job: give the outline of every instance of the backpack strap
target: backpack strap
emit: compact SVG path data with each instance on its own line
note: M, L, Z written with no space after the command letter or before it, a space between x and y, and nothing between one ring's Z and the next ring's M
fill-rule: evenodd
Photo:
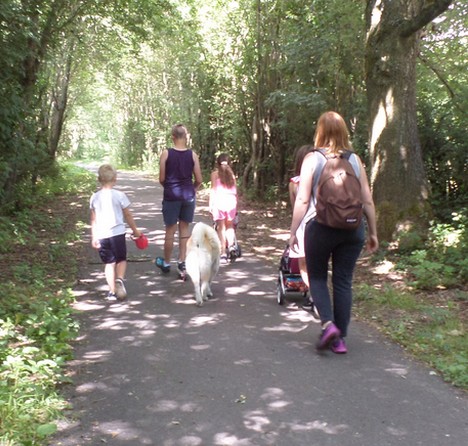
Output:
M315 198L319 180L322 172L325 165L328 160L328 158L325 153L325 149L314 148L313 152L317 152L319 153L323 156L324 160L321 161L323 162L318 162L316 166L316 168L313 175L312 193L315 204L316 199Z
M326 149L314 148L312 152L317 152L321 154L325 158L325 162L318 164L314 172L313 179L313 188L312 186L314 200L315 200L316 192L321 174L324 168L327 161L333 157L326 156ZM357 178L360 178L359 164L353 159L351 157L355 152L345 149L340 156L348 161L352 166Z

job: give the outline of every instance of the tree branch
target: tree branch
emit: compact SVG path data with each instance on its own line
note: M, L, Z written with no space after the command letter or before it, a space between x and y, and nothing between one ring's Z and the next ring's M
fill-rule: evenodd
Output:
M443 77L442 73L429 62L429 60L420 55L419 54L418 59L431 70L442 83L445 87L447 90L450 97L453 102L454 106L461 112L466 115L466 111L461 108L456 99L456 95L446 79Z
M425 0L420 12L415 16L410 19L402 21L399 26L399 35L404 38L408 38L416 32L425 26L445 11L452 4L453 0Z

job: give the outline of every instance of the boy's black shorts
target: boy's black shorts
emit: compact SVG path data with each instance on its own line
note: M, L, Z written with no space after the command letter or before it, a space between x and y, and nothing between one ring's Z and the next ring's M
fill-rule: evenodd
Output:
M127 256L127 250L126 246L125 233L123 234L104 239L100 239L100 247L98 251L101 259L103 263L107 264L114 263L118 263L126 260Z

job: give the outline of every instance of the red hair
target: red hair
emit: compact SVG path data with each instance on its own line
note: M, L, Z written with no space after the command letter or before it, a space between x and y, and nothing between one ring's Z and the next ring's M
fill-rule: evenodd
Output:
M334 153L341 149L345 149L349 150L352 149L347 126L343 118L338 113L331 111L322 114L318 121L314 138L315 148L330 148Z

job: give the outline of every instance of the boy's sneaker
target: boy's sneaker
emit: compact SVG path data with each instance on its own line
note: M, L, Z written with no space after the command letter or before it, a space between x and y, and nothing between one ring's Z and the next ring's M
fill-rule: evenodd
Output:
M156 257L155 261L155 265L159 268L160 268L163 273L169 273L170 271L170 265L165 265L164 259L161 257Z
M224 254L222 255L221 255L220 259L220 263L223 264L227 264L228 262L227 256L228 255Z
M347 352L347 347L345 342L343 338L340 337L332 343L330 349L331 347L332 352L336 353L337 354L346 354Z
M180 261L182 262L178 262L177 267L179 275L179 277L183 280L185 280L186 276L186 266L184 261Z
M121 300L125 299L127 296L127 294L126 289L124 284L123 279L119 278L117 280L116 278L115 285L116 291L115 293L118 299Z
M332 343L339 339L340 335L340 331L332 321L322 332L319 341L316 346L317 350L324 350L330 347Z
M117 301L117 297L115 293L109 291L108 295L106 296L105 300L111 302L115 302Z

